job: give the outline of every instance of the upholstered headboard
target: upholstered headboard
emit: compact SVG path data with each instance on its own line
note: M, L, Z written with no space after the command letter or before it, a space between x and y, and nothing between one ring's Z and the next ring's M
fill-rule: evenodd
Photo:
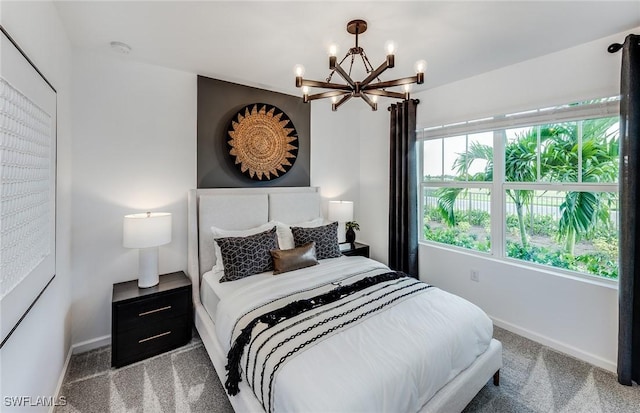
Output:
M278 221L291 224L307 221L321 216L319 188L314 187L272 187L266 188L208 189L194 189L189 191L188 202L188 272L196 290L199 286L200 277L215 265L214 243L211 227L215 226L222 229L233 230L249 229L271 221Z

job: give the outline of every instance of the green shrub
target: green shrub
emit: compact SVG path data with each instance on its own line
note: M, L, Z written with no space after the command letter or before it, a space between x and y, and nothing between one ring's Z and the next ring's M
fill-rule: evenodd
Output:
M424 239L432 241L457 246L469 249L486 252L490 250L490 240L487 236L484 241L479 241L477 234L470 234L463 231L458 227L450 228L441 228L431 229L429 225L425 225L424 234Z
M530 246L524 249L518 242L507 241L507 256L509 257L565 269L584 272L600 276L614 279L618 279L618 267L617 262L605 253L586 254L576 257L574 257L560 250L551 250L547 248L535 246Z

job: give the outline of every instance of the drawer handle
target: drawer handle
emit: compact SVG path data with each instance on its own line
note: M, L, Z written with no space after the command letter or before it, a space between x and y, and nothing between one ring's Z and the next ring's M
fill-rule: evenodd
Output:
M139 340L138 343L141 343L159 338L170 334L171 332L172 331L168 331L154 336Z
M139 316L143 316L158 312L166 310L171 309L171 305L167 306L153 310L148 311L141 313L139 313Z

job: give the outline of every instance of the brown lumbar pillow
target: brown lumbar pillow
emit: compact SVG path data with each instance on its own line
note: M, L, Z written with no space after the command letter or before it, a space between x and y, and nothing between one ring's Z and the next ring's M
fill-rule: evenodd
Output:
M312 241L296 248L284 250L274 249L270 251L273 258L274 266L274 275L296 270L312 266L317 265L318 261L316 257L315 242Z

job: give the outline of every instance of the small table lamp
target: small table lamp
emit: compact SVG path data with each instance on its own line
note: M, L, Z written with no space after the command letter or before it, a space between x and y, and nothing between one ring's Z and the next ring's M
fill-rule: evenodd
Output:
M159 284L158 257L158 246L171 242L171 234L172 218L170 213L155 213L147 212L145 213L133 214L124 216L123 233L123 246L126 248L139 248L139 275L138 284L139 288L148 288Z
M354 205L352 201L329 201L328 217L330 221L338 221L338 242L343 244L346 240L345 233L345 223L353 220L353 205Z

